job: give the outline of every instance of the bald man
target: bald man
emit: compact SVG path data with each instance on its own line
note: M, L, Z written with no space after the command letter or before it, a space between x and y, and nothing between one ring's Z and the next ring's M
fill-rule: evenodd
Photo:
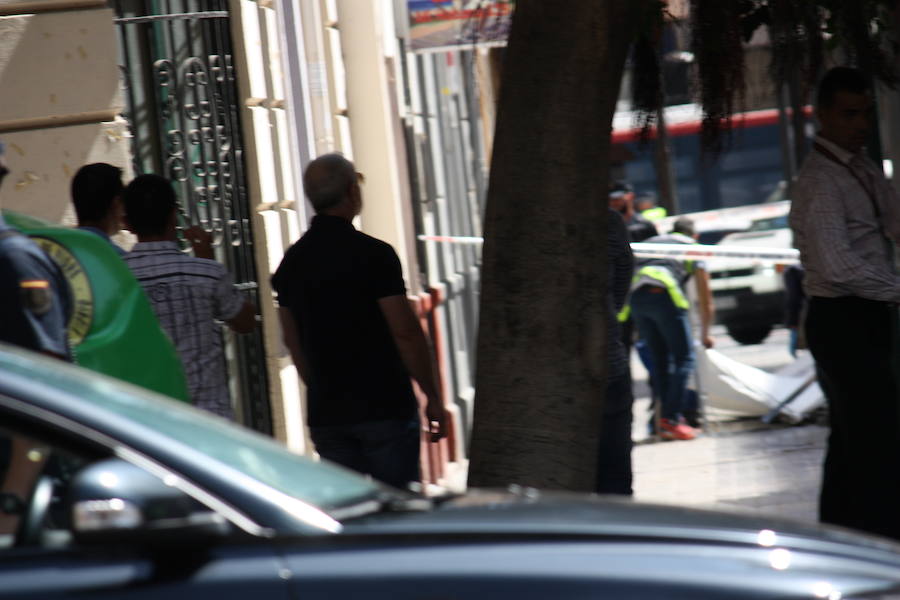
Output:
M308 423L313 441L320 456L400 488L419 480L420 421L417 401L409 377L415 379L427 399L424 409L431 442L446 436L446 420L430 346L407 297L398 256L390 245L356 230L351 220L362 211L361 176L350 161L337 154L327 154L311 162L304 174L304 190L316 213L308 231L287 252L271 281L278 297L283 335L299 373L308 390Z

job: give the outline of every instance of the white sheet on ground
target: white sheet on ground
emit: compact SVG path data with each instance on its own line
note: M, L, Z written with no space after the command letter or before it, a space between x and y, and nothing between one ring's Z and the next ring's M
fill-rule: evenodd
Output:
M713 349L702 349L698 351L697 373L707 409L749 416L764 416L789 398L796 396L779 410L780 415L791 423L800 422L825 402L824 395L815 380L814 362L808 352L802 352L797 359L777 372L773 373L736 361Z

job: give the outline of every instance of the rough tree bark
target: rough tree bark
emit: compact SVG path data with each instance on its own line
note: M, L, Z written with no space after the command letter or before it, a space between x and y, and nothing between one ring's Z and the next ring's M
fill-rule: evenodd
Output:
M484 229L483 267L474 418L469 477L469 486L504 486L510 483L554 489L592 491L595 478L597 434L605 387L606 328L606 234L608 162L611 126L623 67L641 10L653 0L616 0L558 3L542 0L518 0L509 40L502 79Z

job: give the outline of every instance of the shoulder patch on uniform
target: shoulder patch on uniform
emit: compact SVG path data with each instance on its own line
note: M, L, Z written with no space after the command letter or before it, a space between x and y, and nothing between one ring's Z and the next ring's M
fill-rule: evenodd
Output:
M73 305L71 314L68 318L68 331L69 343L73 348L82 343L92 327L94 312L94 299L90 280L85 269L75 255L61 243L54 239L36 235L32 239L60 269L68 284L72 294ZM54 289L47 288L52 293Z
M23 306L36 315L41 316L47 313L53 307L53 297L51 291L49 282L46 280L39 280L34 279L20 281L20 292Z
M24 280L20 282L20 287L26 289L45 289L49 288L49 282L46 280Z

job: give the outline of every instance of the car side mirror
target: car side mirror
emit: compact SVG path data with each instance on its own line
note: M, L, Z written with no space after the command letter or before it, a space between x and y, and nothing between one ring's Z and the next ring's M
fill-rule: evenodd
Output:
M108 459L86 466L75 476L69 490L68 505L71 512L73 537L77 543L88 545L113 543L143 546L202 543L227 536L231 529L229 523L220 515L210 510L180 490L141 468L119 459Z

